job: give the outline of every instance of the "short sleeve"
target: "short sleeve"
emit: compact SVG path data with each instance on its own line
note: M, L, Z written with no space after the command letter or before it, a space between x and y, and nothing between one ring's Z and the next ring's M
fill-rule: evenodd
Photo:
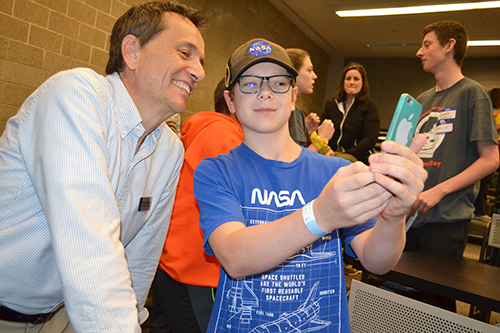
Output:
M493 108L489 99L486 92L481 93L480 91L475 92L479 95L474 101L471 112L472 120L472 128L470 140L471 142L476 141L490 141L497 142L497 134L495 120L493 114Z
M208 239L211 234L216 228L224 223L235 221L244 223L244 217L236 193L232 190L230 179L223 171L223 167L213 159L209 158L202 161L196 169L193 177L194 193L196 199L197 199L200 210L200 227L204 233L204 244L205 252L210 255L214 255L208 243Z

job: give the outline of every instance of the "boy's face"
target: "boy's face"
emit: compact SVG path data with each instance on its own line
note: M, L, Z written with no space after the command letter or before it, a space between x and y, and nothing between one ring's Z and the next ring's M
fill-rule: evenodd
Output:
M417 57L420 58L424 71L434 74L440 69L441 65L447 60L447 56L449 45L442 46L440 43L438 37L433 30L425 35L422 43L422 47L417 51Z
M264 134L272 134L282 130L285 126L288 130L288 120L292 111L295 107L295 97L297 92L297 88L291 87L288 92L280 94L272 92L266 79L257 93L251 94L242 93L238 83L234 88L234 99L231 99L229 91L225 91L225 97L230 111L236 115L245 133L245 137L252 132ZM242 75L252 75L266 77L277 75L289 75L288 71L284 68L276 64L268 62L264 62L255 65L246 70Z

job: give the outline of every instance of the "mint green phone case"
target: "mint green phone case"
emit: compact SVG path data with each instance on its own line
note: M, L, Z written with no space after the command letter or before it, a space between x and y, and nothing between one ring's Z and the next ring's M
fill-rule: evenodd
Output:
M386 137L386 141L394 141L403 145L409 146L414 135L417 124L422 111L422 106L413 97L406 93L403 93L400 97L393 117Z

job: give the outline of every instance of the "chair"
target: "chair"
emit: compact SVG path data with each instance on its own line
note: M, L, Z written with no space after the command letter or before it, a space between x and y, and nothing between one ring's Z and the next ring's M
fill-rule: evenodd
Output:
M483 239L479 256L479 263L486 263L498 267L500 266L500 214L493 214L492 220L487 224ZM491 314L491 311L485 310L481 310L477 309L475 305L471 304L469 313L469 317L479 318L484 321L489 322Z
M382 142L385 141L388 131L388 129L381 129L380 128L379 133L377 140L373 149L373 153L380 152L381 152L381 147L380 147Z
M500 214L493 214L491 225L488 237L488 245L491 249L490 254L490 264L499 267L500 265L500 257L499 253L500 245Z
M491 265L498 267L500 266L500 254L499 256L500 248L500 214L493 214L492 220L487 226L483 237L482 244L480 252L479 262L489 263Z
M374 333L399 332L403 333L414 332L422 333L431 332L454 333L458 332L469 333L500 333L500 328L423 303L358 281L353 279L351 286L349 301L349 313L352 333Z

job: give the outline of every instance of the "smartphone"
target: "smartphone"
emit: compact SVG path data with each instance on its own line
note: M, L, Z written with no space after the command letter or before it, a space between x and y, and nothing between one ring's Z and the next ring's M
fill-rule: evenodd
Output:
M386 141L394 141L403 145L409 146L416 130L417 123L422 111L422 106L413 97L406 93L403 93L400 97L393 117L386 137Z

